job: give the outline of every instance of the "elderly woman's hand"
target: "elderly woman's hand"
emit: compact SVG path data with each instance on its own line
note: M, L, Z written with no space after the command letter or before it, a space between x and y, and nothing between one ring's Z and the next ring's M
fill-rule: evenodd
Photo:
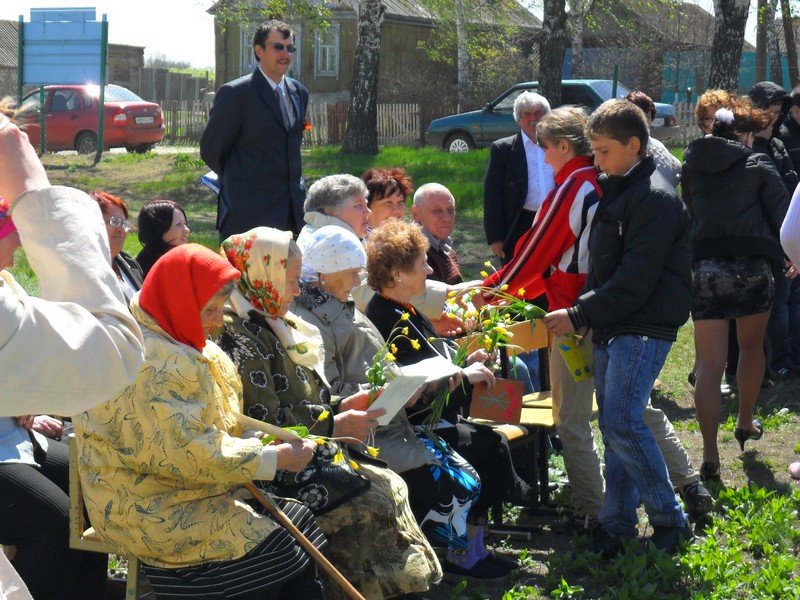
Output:
M481 362L475 362L461 370L461 374L472 384L482 381L486 383L489 388L493 387L495 384L495 377L492 371Z
M334 437L352 437L365 442L369 438L370 431L375 429L378 425L378 417L382 416L386 411L380 408L366 411L358 410L349 410L341 412L334 417Z
M0 171L0 195L12 201L22 193L28 190L46 187L50 185L47 175L33 147L30 143L26 134L4 116L0 115Z
M483 350L477 350L468 356L466 363L468 365L478 362L485 364L488 364L495 361L497 357L497 353L496 350L490 354Z
M279 470L286 470L292 472L299 472L307 465L313 456L316 445L314 441L302 439L297 441L280 443L272 446L276 450L277 458L277 464L276 468Z
M63 422L48 415L37 415L34 419L31 428L46 437L57 440L61 440L63 432Z
M439 336L446 337L454 337L463 333L464 322L453 314L443 312L440 319L432 321L434 328Z

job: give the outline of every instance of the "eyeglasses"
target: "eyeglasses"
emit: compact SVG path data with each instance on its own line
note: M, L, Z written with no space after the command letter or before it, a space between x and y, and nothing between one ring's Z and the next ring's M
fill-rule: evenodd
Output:
M266 44L265 43L263 47L271 46L275 50L279 52L285 51L291 54L294 54L298 48L292 44L285 45L282 43L275 42L277 43L272 43Z
M129 220L124 218L120 218L115 216L113 216L106 220L106 222L109 226L122 229L128 233L131 229L131 224Z

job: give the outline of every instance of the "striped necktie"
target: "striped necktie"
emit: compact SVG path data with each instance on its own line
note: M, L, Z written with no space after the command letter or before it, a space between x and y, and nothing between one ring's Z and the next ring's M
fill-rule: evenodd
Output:
M288 131L292 125L292 119L288 107L285 95L281 86L275 86L275 93L280 106L283 120L285 126Z

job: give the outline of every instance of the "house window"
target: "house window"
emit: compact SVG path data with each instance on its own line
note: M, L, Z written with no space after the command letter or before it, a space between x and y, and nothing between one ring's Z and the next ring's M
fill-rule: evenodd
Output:
M258 24L254 23L242 25L240 32L240 75L251 73L255 70L257 63L253 51L252 41L254 32Z
M328 76L337 77L339 72L340 30L340 25L335 23L330 25L327 29L317 32L316 37L316 46L314 66L314 72L316 76Z

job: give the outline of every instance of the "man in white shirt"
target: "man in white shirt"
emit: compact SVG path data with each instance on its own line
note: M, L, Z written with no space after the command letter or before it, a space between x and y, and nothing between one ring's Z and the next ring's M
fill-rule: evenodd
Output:
M540 119L551 110L547 99L536 93L525 91L516 98L513 108L515 121L520 125L520 133L494 142L491 147L489 163L484 184L484 227L487 241L493 252L504 264L511 259L517 240L531 226L536 212L549 192L554 186L554 174L552 168L544 162L544 151L537 145L536 128Z
M273 19L260 25L253 36L253 49L258 65L254 72L222 86L217 92L200 145L201 155L206 164L218 174L220 185L218 200L217 227L221 240L256 226L269 226L298 233L303 224L303 208L306 189L302 174L300 149L305 128L308 91L300 82L287 76L296 48L292 29L285 23Z

